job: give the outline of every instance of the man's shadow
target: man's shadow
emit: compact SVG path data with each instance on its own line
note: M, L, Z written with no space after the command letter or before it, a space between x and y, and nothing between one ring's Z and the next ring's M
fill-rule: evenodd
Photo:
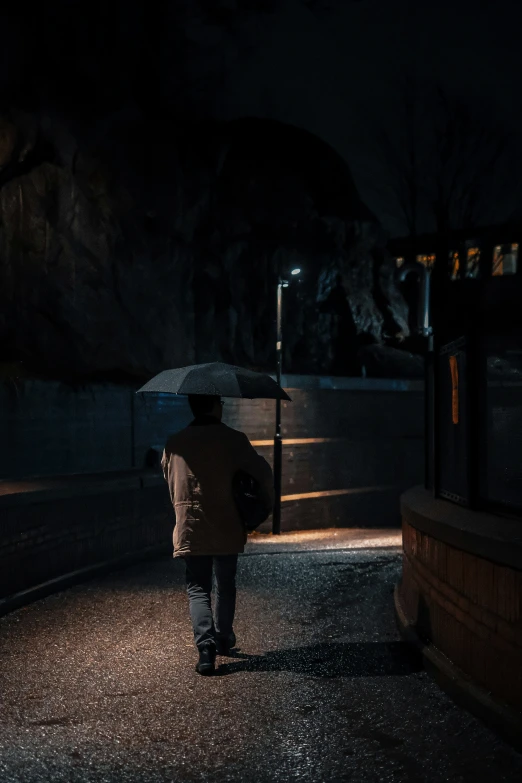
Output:
M221 664L216 671L217 676L224 676L244 671L249 672L260 672L283 671L324 678L347 677L404 676L423 670L421 655L411 646L402 642L366 643L344 643L332 642L274 651L261 655L251 656L232 651L235 661Z

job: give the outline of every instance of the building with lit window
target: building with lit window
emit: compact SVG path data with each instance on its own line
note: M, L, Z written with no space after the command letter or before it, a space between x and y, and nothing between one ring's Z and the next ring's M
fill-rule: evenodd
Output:
M474 236L422 237L415 242L393 242L389 244L398 268L414 261L428 269L431 282L431 324L433 331L427 355L426 394L426 485L413 488L402 496L404 562L402 579L396 590L396 611L405 635L418 643L440 682L511 737L522 736L522 494L522 265L519 255L522 227L504 226L479 230Z

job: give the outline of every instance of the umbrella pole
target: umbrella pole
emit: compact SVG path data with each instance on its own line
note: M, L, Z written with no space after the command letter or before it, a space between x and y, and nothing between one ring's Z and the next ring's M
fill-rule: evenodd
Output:
M280 534L281 530L281 497L282 475L282 446L281 423L281 400L278 396L276 400L276 418L274 442L274 503L272 529L272 533L276 535ZM281 385L282 363L282 297L283 281L280 279L278 283L277 292L277 342L276 346L277 352L277 382L279 386Z

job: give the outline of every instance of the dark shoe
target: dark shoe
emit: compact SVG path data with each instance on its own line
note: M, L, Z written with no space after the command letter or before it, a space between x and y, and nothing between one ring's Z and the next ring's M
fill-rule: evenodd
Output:
M233 631L231 634L225 637L218 637L216 641L216 650L218 655L223 656L229 656L231 649L235 647L236 643L236 637Z
M215 665L216 651L214 645L205 645L199 649L199 660L196 666L196 672L202 675L212 675L215 670Z

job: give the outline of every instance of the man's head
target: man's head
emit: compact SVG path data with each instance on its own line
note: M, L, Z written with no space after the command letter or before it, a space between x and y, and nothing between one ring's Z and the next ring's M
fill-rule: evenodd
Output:
M196 418L203 416L211 416L221 420L222 416L222 405L220 396L210 395L203 395L189 394L188 399L189 405L194 416Z

